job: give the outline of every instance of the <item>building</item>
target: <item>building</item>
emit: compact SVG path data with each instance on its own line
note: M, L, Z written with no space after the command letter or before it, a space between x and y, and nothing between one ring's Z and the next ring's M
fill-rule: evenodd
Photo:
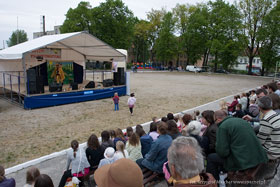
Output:
M59 26L54 26L54 30L50 31L46 31L46 34L45 35L51 35L60 34L60 29L61 25L57 25ZM38 37L44 36L44 34L43 32L34 32L33 35L33 39L40 38Z
M233 66L233 69L238 70L248 71L249 65L249 58L246 56L238 56L237 60L237 64ZM260 73L260 72L262 68L262 62L260 58L261 57L254 57L252 64L252 72L255 73Z

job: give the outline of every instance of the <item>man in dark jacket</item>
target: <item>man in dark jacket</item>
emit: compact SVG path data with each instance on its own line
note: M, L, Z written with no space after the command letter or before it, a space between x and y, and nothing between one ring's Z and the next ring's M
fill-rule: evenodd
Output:
M228 171L236 171L245 170L256 166L262 163L266 163L268 160L267 156L258 139L253 129L249 123L239 118L227 117L227 115L224 111L220 110L215 112L214 118L216 123L218 124L218 128L216 136L216 152L219 157L223 160L223 164L224 168ZM211 173L217 176L217 173Z

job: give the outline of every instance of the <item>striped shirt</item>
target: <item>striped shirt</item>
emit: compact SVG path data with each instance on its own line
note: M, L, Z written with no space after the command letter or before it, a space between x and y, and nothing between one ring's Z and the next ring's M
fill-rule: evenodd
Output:
M280 158L280 115L275 112L276 111L271 110L270 111L266 113L262 120L260 120L260 128L258 133L257 136L259 139L263 147L266 151L270 159L276 158Z

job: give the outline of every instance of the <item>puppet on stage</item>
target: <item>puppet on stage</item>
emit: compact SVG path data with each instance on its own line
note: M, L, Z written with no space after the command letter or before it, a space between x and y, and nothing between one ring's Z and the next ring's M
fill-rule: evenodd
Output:
M62 65L58 63L57 62L55 68L52 73L51 78L53 78L57 84L61 83L62 85L65 78L64 72L62 68Z

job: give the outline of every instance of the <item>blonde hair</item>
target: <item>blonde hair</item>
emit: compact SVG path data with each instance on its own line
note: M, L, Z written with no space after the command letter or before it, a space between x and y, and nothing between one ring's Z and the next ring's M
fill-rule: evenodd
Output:
M117 151L121 151L125 159L126 157L124 151L124 143L121 141L117 141L116 145L116 149Z
M219 104L221 109L222 110L226 110L227 112L227 104L225 100L221 100Z
M118 96L118 93L116 92L115 91L114 96Z

